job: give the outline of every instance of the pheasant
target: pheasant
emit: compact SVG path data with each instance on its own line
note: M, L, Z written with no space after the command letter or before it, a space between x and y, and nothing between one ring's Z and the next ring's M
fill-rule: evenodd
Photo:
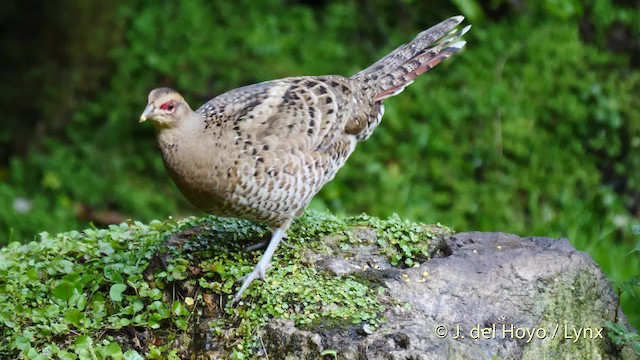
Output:
M151 120L155 126L164 164L169 174L185 197L200 210L219 216L248 219L272 228L271 240L254 270L246 276L233 301L237 302L254 279L263 279L276 249L292 220L301 214L315 194L334 177L354 150L358 142L368 139L381 120L384 112L383 100L399 93L416 78L459 50L466 44L458 39L470 29L470 25L460 29L455 28L464 20L464 16L454 16L422 32L411 42L401 46L369 67L350 77L332 75L291 77L254 84L232 90L214 98L194 111L179 93L169 88L156 88L149 93L147 105L139 121Z

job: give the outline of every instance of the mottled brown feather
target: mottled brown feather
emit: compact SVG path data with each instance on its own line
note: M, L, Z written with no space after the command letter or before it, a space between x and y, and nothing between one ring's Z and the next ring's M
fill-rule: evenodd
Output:
M411 42L398 48L368 68L350 77L334 76L292 77L255 84L229 91L207 102L194 112L178 93L168 88L155 89L150 93L147 107L140 120L151 119L156 126L164 163L170 175L187 199L202 210L216 215L249 219L277 229L264 257L239 291L236 300L252 280L263 276L278 243L291 220L302 213L313 197L328 181L332 180L354 150L357 143L368 138L380 122L384 111L382 100L398 93L418 76L461 48L465 42L453 42L469 28L451 31L464 18L453 17L421 33Z

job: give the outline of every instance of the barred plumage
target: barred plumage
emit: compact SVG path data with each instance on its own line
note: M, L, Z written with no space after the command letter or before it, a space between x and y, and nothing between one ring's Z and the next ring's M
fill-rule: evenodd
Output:
M202 210L216 215L249 219L270 226L274 231L270 244L255 269L246 279L233 301L238 300L243 292L254 279L263 277L278 244L292 219L301 214L312 198L328 181L332 180L354 150L358 142L367 139L381 120L384 110L382 100L400 92L418 76L464 46L464 41L455 41L470 28L453 29L464 19L457 15L421 33L411 42L398 48L366 69L350 77L334 76L294 77L264 82L235 89L216 97L193 111L179 93L167 88L154 89L149 95L147 107L140 120L152 120L156 126L163 159L169 173L187 199Z

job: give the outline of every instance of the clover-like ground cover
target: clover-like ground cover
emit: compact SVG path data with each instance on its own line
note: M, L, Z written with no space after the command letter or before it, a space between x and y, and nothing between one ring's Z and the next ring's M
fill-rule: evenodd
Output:
M111 226L107 229L89 229L52 235L42 232L40 240L26 244L13 243L0 251L0 357L22 356L31 359L103 359L174 358L192 351L194 347L236 358L256 357L262 353L260 330L272 317L291 319L299 326L310 328L359 326L368 330L385 321L380 315L393 300L384 296L385 290L369 280L352 275L335 276L313 266L312 253L331 253L333 246L348 254L351 247L365 241L373 242L392 265L402 267L412 266L428 258L432 238L450 233L449 228L411 223L396 216L383 220L364 215L341 219L324 213L310 213L295 221L288 234L288 240L278 249L266 281L251 286L239 306L231 306L230 299L237 287L236 281L253 268L262 252L245 252L246 246L269 237L269 230L245 221L208 216L181 220L153 221L148 224L133 222ZM355 235L363 227L373 229L377 235L372 239L364 240Z

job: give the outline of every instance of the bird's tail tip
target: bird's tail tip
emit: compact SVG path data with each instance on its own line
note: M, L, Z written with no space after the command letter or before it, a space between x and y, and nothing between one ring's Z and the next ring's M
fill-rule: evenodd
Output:
M458 28L459 24L466 18L461 15L456 15L420 33L409 43L399 47L372 65L351 77L363 82L375 84L371 87L375 102L399 93L416 77L432 68L464 47L467 42L460 38L470 30L471 24Z
M463 40L462 41L458 41L452 44L448 45L448 49L457 51L458 50L465 46L467 42Z

